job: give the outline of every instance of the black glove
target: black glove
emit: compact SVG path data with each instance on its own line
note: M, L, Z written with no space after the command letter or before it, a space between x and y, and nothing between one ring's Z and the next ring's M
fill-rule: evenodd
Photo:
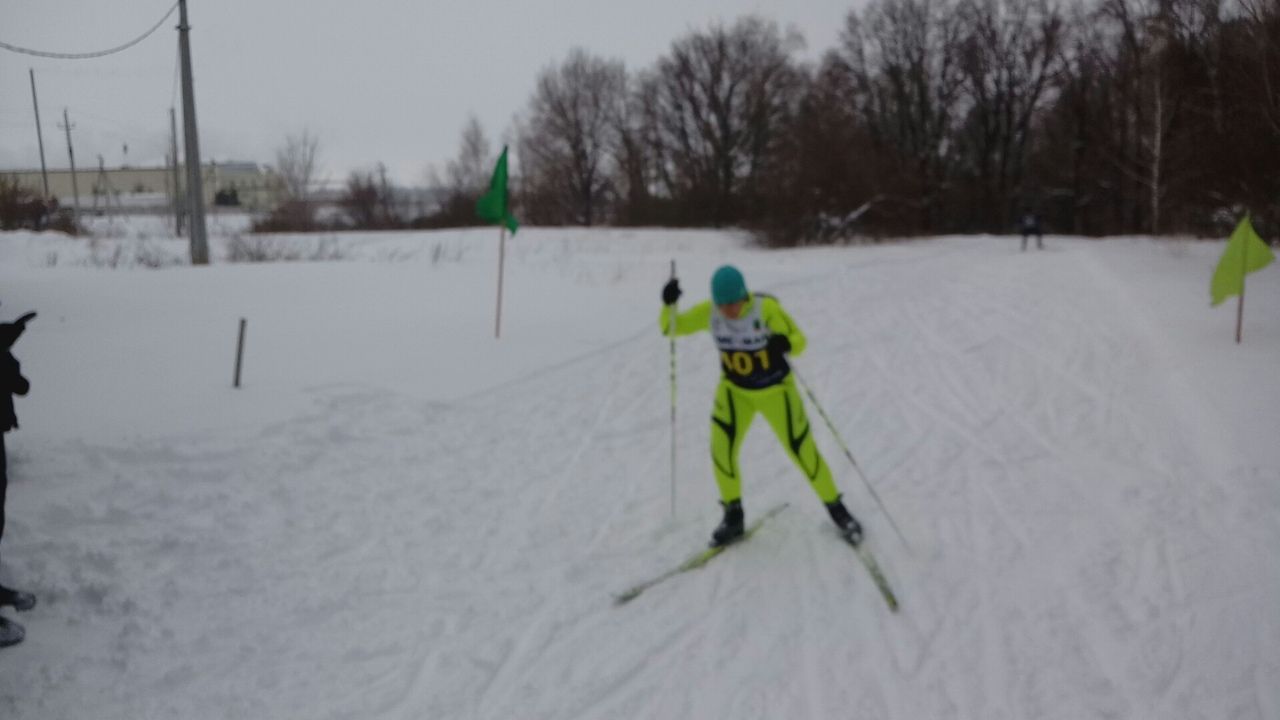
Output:
M25 314L12 323L0 323L0 349L7 349L11 347L25 330L27 322L37 316L33 311Z
M677 278L671 278L664 286L662 290L662 300L665 305L674 305L682 294Z
M785 335L776 333L770 335L768 339L766 348L769 353L774 356L780 356L790 352L792 348L789 338Z

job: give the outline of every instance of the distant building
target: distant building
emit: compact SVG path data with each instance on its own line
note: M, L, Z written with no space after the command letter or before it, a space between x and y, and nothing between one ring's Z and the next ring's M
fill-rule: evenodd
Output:
M121 209L165 211L172 207L174 172L170 166L101 168L91 166L77 169L75 181L78 186L81 211ZM280 204L284 184L272 170L263 168L254 162L208 162L203 166L202 183L206 207L232 206L251 211L268 211ZM69 169L49 169L48 174L49 190L63 208L71 208L73 201L72 175ZM43 195L43 179L40 169L0 170L0 176L12 177L21 186ZM185 193L186 178L185 169L179 166L179 193Z

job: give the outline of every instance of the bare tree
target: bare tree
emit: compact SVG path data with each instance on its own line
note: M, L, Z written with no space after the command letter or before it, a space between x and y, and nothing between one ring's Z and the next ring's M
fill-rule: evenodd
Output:
M1101 231L1095 210L1110 185L1103 171L1105 135L1107 131L1106 108L1110 96L1107 52L1103 32L1083 6L1077 4L1070 8L1058 46L1053 73L1054 94L1038 119L1036 135L1029 150L1031 164L1040 184L1042 211L1049 217L1049 226L1078 234Z
M1274 0L1238 0L1247 28L1246 35L1250 52L1254 60L1253 67L1258 99L1273 134L1280 137L1280 9Z
M318 161L320 146L318 138L305 128L301 133L287 135L284 144L276 150L275 157L276 163L275 170L281 182L281 202L267 217L256 220L253 227L256 232L284 232L312 230L315 226L315 211L310 200L313 186L318 183L317 175L319 171Z
M488 180L489 166L493 159L489 142L478 119L473 115L468 118L461 137L459 153L456 159L446 165L446 177L450 189L455 196L473 200L481 194Z
M617 198L617 218L624 224L661 224L664 219L656 207L659 203L655 197L659 183L660 153L658 103L659 84L655 74L646 72L630 81L623 112L615 118L614 137L614 182Z
M1041 0L965 0L959 8L965 32L958 61L965 79L969 108L962 137L969 170L975 175L980 194L978 224L988 231L998 231L1008 226L1015 209L1012 195L1024 177L1026 152L1032 129L1032 121L1050 85L1051 74L1057 55L1063 23L1055 4ZM1022 203L1031 203L1031 198L1023 198Z
M471 114L462 130L457 156L446 163L442 174L434 167L428 167L424 173L424 179L428 187L440 193L435 198L439 205L428 214L414 219L414 226L435 228L468 226L476 224L475 202L485 192L493 167L494 157L491 153L489 141L478 119ZM513 190L513 199L518 195Z
M1124 225L1156 234L1164 228L1166 199L1181 187L1198 183L1195 141L1191 130L1197 124L1191 114L1199 112L1197 93L1208 81L1200 72L1187 73L1187 56L1191 51L1186 33L1195 0L1103 0L1097 18L1115 27L1116 38L1109 71L1117 100L1112 105L1109 157L1120 175L1121 192L1117 194Z
M1267 234L1268 215L1272 237L1280 230L1280 174L1274 170L1280 163L1280 6L1273 0L1236 0L1237 19L1222 26L1223 85L1230 119L1226 138L1230 139L1232 152L1219 154L1226 162L1218 174L1227 180L1222 187L1223 196L1252 209L1256 224Z
M797 34L783 35L775 23L747 16L728 28L717 26L674 42L669 55L660 60L657 67L660 173L670 193L687 201L687 220L721 225L743 219L762 171L771 154L786 116L794 110L801 83L792 55L804 42Z
M276 150L276 170L282 180L287 199L293 201L306 202L309 198L311 186L317 181L319 148L319 140L306 129L299 134L291 134L286 137L285 144Z
M920 207L919 229L934 230L940 225L943 192L954 163L956 118L965 112L964 80L960 60L962 25L953 0L876 0L860 15L854 11L848 15L837 54L850 78L856 114L862 119L881 148L899 156L898 173L917 187L913 194Z
M581 49L574 49L562 65L544 70L540 75L530 105L528 122L522 136L521 169L527 189L538 197L558 219L552 221L591 225L603 217L612 193L611 149L615 146L614 133L626 104L626 71L622 63L593 57Z
M399 227L403 224L394 207L394 190L387 177L385 164L379 163L374 171L356 171L349 175L342 200L342 204L350 221L355 227L363 229L389 229Z
M886 219L880 204L887 194L899 190L893 186L900 162L893 154L878 151L863 120L854 112L853 90L847 68L830 52L811 75L806 71L804 87L796 113L787 121L776 153L763 177L765 184L758 203L766 212L753 226L766 245L791 245L842 240L865 233L869 213L874 207L880 221Z

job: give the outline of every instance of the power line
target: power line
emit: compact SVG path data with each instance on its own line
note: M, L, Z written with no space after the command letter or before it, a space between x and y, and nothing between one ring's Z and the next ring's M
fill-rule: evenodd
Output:
M40 51L16 46L0 41L0 48L14 52L48 58L65 59L89 59L101 57L120 52L137 44L151 35L169 18L178 7L178 3L176 2L157 23L144 33L136 38L122 45L102 51L83 53L60 53Z

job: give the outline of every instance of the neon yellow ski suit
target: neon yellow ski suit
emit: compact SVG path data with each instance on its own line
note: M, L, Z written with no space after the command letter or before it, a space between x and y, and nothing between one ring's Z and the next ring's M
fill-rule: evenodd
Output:
M715 477L722 500L727 503L741 498L741 474L738 461L740 447L756 413L763 414L795 464L806 476L823 504L835 501L840 496L829 467L817 449L796 383L784 356L772 356L765 348L769 334L784 334L791 343L790 355L799 356L808 344L803 333L774 297L754 292L749 297L738 319L729 319L718 311L708 299L675 316L675 334L679 336L710 330L720 352L722 376L717 388L711 420L711 454ZM671 306L664 306L658 319L664 335L671 335Z

